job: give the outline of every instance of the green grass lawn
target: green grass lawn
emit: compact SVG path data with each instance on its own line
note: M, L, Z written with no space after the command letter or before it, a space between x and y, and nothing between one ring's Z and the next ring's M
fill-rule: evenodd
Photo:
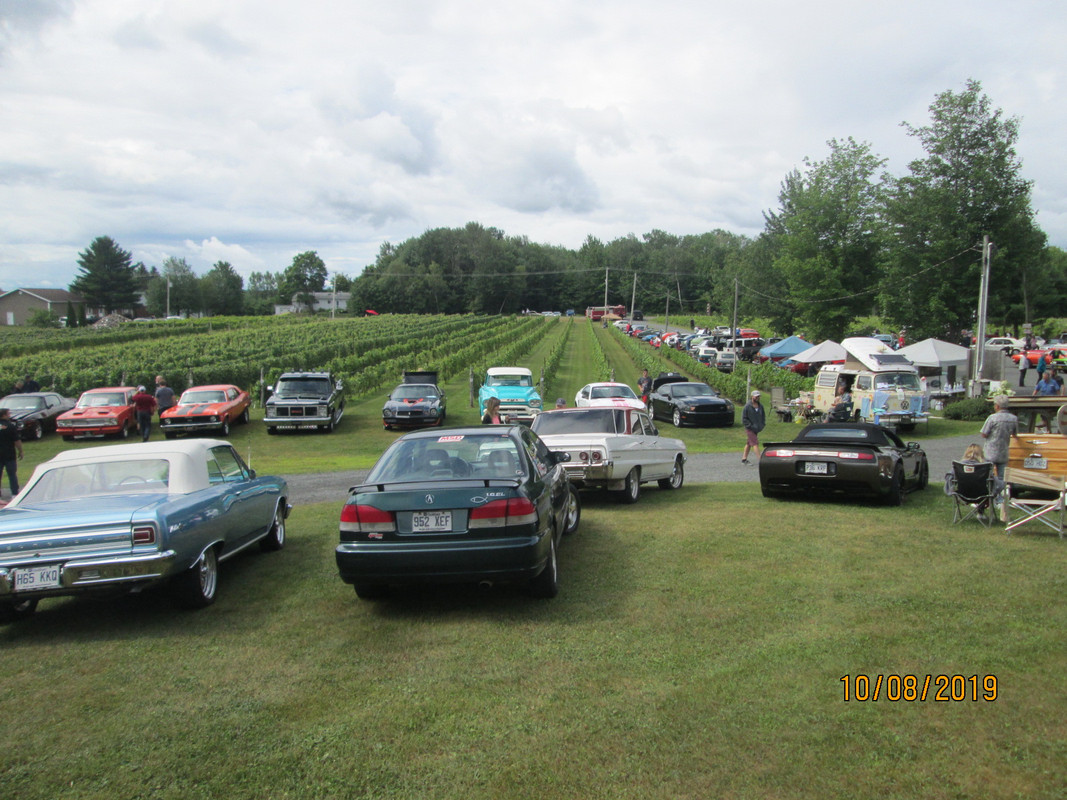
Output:
M1067 666L1067 543L1038 529L1011 536L973 524L952 526L949 501L935 488L910 497L904 507L763 500L756 484L708 484L665 493L650 488L632 508L588 493L580 531L560 551L561 595L552 601L528 599L518 588L439 587L402 591L386 602L363 603L336 577L337 504L295 508L283 552L243 556L222 566L218 603L199 612L177 611L162 591L111 600L46 600L32 619L0 629L0 789L11 798L821 798L1063 798L1067 792L1067 695L1061 685ZM980 699L948 700L844 701L842 676L898 676L978 675ZM985 700L984 676L996 676L997 699Z

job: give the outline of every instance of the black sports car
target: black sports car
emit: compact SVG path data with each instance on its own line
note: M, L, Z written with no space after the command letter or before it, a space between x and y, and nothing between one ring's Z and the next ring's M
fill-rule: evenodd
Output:
M405 372L403 382L396 387L387 399L383 411L383 423L386 430L391 430L396 427L440 426L444 423L446 416L446 400L444 391L437 385L437 371L421 371L419 372Z
M798 494L830 494L883 498L890 506L903 503L907 491L926 488L929 478L929 467L926 455L917 442L905 443L891 430L869 423L823 423L807 425L792 442L766 444L759 462L759 474L763 496L770 497Z
M18 426L22 439L40 439L45 432L56 431L56 417L75 407L75 401L53 392L33 392L8 395L0 401L0 407L9 409L11 418Z
M675 373L660 373L653 381L649 402L650 411L654 419L668 419L677 427L687 424L715 426L730 426L734 424L734 406L732 402L719 396L717 392L705 383L691 382L685 376Z

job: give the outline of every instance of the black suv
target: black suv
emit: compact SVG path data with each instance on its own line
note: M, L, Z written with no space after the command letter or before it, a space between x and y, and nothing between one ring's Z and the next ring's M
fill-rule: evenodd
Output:
M345 401L342 382L329 372L290 372L282 375L272 389L272 394L266 402L264 419L269 435L282 430L315 429L330 433L343 416Z

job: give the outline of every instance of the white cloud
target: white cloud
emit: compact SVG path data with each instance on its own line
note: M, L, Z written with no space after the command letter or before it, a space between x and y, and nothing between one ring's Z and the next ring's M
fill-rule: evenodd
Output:
M1041 2L897 3L887 6L830 0L816 6L772 1L756 5L614 2L504 4L470 0L369 3L184 0L57 0L34 3L0 3L0 280L0 287L67 284L74 276L76 255L98 235L109 235L151 266L170 254L186 257L199 273L222 259L241 271L284 268L296 253L316 249L332 270L354 274L374 260L382 241L399 242L430 228L476 221L536 240L576 247L590 234L603 239L660 229L683 235L722 227L750 235L758 232L784 175L806 157L822 158L830 138L867 140L898 174L921 152L899 123L925 124L935 94L978 78L996 106L1023 121L1019 152L1034 187L1034 207L1052 243L1067 247L1067 177L1059 150L1067 114L1059 100L1064 79L1064 15Z

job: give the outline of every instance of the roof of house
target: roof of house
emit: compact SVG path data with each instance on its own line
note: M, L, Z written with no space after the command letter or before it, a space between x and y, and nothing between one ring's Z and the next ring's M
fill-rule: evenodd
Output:
M64 289L42 288L26 288L24 287L0 293L0 298L19 293L28 294L46 302L82 302L85 300L81 296Z

